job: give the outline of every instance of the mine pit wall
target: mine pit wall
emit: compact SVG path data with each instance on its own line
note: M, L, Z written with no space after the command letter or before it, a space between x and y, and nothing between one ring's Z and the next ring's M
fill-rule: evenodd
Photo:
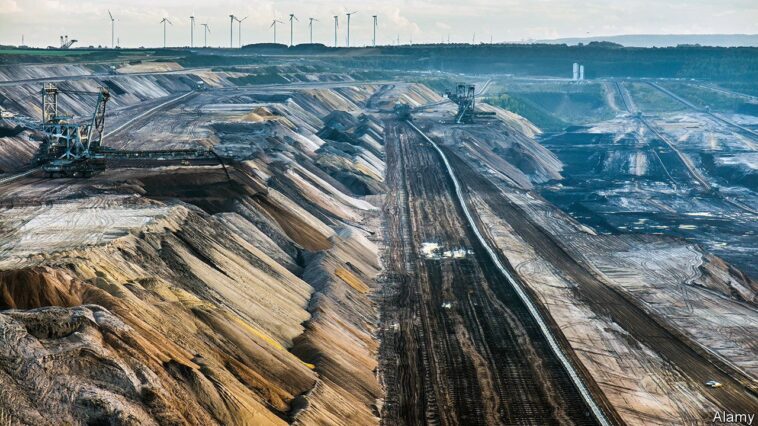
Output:
M533 217L539 225L563 238L573 235L584 235L565 249L589 254L592 260L580 255L580 262L602 276L596 267L602 255L593 251L604 244L589 231L532 194L513 186L522 177L520 173L515 177L494 166L502 175L493 174L499 183L498 189L486 188L476 181L484 179L473 170L484 165L491 169L493 161L483 160L470 145L472 141L450 138L450 132L430 124L442 142L445 150L467 186L467 202L478 217L480 229L511 265L565 336L577 358L594 380L619 420L632 424L641 422L659 424L701 422L723 407L705 394L702 383L706 380L695 380L675 369L651 347L639 342L605 315L600 315L579 298L575 284L560 270L520 237L521 227L490 204L498 197L506 197L495 204L512 203L525 211L514 213ZM678 251L682 243L652 238L650 242L631 240L625 243L620 238L613 251L658 249L667 256L680 256L682 260L663 261L654 265L625 263L620 257L614 265L625 265L608 284L615 286L636 304L642 303L651 315L686 342L706 359L721 364L731 376L713 373L733 389L717 397L722 402L731 401L733 408L744 408L755 402L752 377L723 363L727 356L734 362L752 368L750 339L756 332L754 324L748 331L750 320L728 326L738 334L736 347L699 331L720 329L730 313L736 310L755 319L755 313L728 299L709 297L696 288L689 290L713 304L707 318L715 314L720 316L710 324L698 324L700 316L676 308L688 292L665 301L666 293L656 289L656 277L672 277L674 289L681 286L678 277L688 286L692 283L725 291L725 295L750 300L754 298L754 284L721 262L694 265L695 275L689 276L688 268L677 266L681 262L688 262L686 252ZM721 362L703 350L724 353ZM582 326L586 318L593 318L594 325ZM615 271L609 266L604 272L609 275Z
M377 422L377 401L383 397L374 373L377 344L374 336L378 313L369 298L379 267L375 246L358 231L345 227L324 238L330 248L306 253L299 279L263 252L271 249L244 217L255 214L222 213L211 216L192 206L176 205L169 216L137 234L122 238L106 246L65 252L36 259L27 267L0 272L1 307L15 309L0 315L10 328L22 327L26 332L3 333L4 356L17 357L34 379L25 389L16 389L0 377L12 406L3 406L13 418L38 419L41 425L51 420L45 412L56 413L60 419L94 420L100 416L130 416L148 424L178 417L192 424L272 424L290 420L300 424L372 424ZM38 351L32 348L39 345L69 352L72 359L79 357L74 351L93 351L100 354L87 368L99 372L115 359L118 379L133 382L117 393L131 402L125 407L118 407L99 379L95 395L78 395L80 404L101 400L101 411L75 409L35 399L35 392L73 392L74 383L92 385L87 373L61 360L52 362L51 371L65 372L59 381L51 377L49 371L35 369ZM284 238L304 247L310 244L303 234L320 232L306 225L314 218L276 214L284 207L275 199L267 206L256 206L272 220L268 225ZM160 394L159 403L140 404L138 396L148 392ZM297 223L297 232L286 233L276 220ZM149 383L135 382L134 375L150 374ZM238 206L239 213L258 202ZM229 393L235 402L225 401ZM98 319L107 315L106 324Z
M12 173L22 168L31 162L38 149L38 144L29 140L27 136L24 135L20 136L14 136L0 137L0 177L5 173Z
M379 210L352 200L333 179L316 173L279 174L279 191L260 181L221 191L213 171L192 175L178 170L167 170L150 178L151 171L113 171L95 179L126 198L101 197L84 181L67 187L70 199L56 199L41 207L27 199L28 209L0 211L0 223L14 225L22 216L41 227L26 245L5 245L0 255L0 310L0 318L2 359L15 359L13 368L0 362L0 407L13 419L28 419L29 424L99 421L110 417L146 424L184 422L192 424L376 424L383 394L375 373L377 308L370 298L380 266L374 239L379 238ZM357 110L371 95L351 87L332 93L307 92L304 128L319 129L319 112L328 112L338 95ZM145 217L146 225L115 230L110 220L124 208ZM44 239L67 227L73 229L51 254ZM48 232L47 227L53 217L73 221ZM195 184L192 192L180 186L188 179ZM17 229L5 237L21 239L21 230ZM25 195L23 180L12 189ZM364 139L380 153L382 146ZM71 395L71 401L60 401L59 395ZM374 158L372 168L383 170ZM314 190L327 192L313 198ZM94 229L86 224L96 219Z

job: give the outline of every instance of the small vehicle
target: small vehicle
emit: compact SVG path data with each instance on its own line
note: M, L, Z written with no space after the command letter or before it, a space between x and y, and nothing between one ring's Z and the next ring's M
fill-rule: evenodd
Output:
M723 384L719 382L714 380L711 380L707 382L706 381L705 385L711 388L719 388L723 387Z

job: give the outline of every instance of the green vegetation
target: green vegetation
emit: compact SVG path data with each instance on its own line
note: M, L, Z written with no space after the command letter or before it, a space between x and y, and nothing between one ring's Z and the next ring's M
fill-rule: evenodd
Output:
M659 84L684 99L699 107L704 108L707 106L713 111L730 112L736 112L746 101L742 98L719 92L706 88L696 86L688 83L674 82L664 82Z
M534 124L542 130L547 132L560 131L569 126L569 124L555 117L531 101L512 94L502 94L484 98L485 102L508 110L524 117Z
M491 73L519 75L569 77L573 61L585 64L587 78L610 77L638 77L693 78L705 80L752 84L751 93L755 93L755 83L758 79L758 48L748 47L731 48L688 46L664 48L626 48L611 44L590 43L582 46L539 44L488 44L472 45L464 44L389 46L374 49L352 48L330 48L322 46L298 46L290 49L283 45L260 44L247 46L243 49L204 49L197 51L182 49L80 49L60 50L3 48L0 54L0 63L42 63L104 60L118 60L130 55L176 60L184 66L228 66L290 61L294 58L306 57L320 61L330 69L340 68L393 71L439 71L453 73L478 74Z
M119 49L115 50L109 49L70 49L66 50L52 49L8 49L0 49L0 64L26 64L49 63L70 63L93 62L115 62L122 61L127 62L135 59L152 60L158 59L167 60L175 60L177 51L162 50L159 55L156 50L148 49Z
M182 57L178 58L177 62L184 67L215 67L251 65L257 65L267 63L264 59L257 56L234 56L220 55L198 54L183 52Z
M380 71L373 70L369 71L358 71L350 72L350 74L355 80L362 81L375 81L388 79L392 78L393 74L385 71Z
M587 79L610 77L643 77L694 78L710 80L758 81L758 48L748 47L729 48L689 46L662 48L623 48L593 44L577 46L538 44L489 44L473 45L462 44L458 45L422 45L387 47L376 49L384 56L378 65L384 69L440 71L471 74L496 72L502 74L556 76L570 77L572 62L579 62L585 65ZM336 56L334 61L353 66L373 65L377 62L373 55Z
M679 111L687 109L683 104L657 89L646 83L640 82L627 82L623 84L628 90L634 102L641 111L646 112L658 112Z
M265 74L249 74L245 76L241 77L233 77L228 79L232 82L237 85L247 85L270 84L279 84L286 83L290 82L279 73L267 73Z
M734 91L740 93L754 96L758 96L758 81L743 82L730 81L726 82L718 82L716 85L724 89Z
M52 50L30 49L0 49L0 55L8 55L31 56L70 56L85 55L93 53L93 50Z
M541 82L537 83L509 80L500 80L497 85L504 92L528 101L542 110L563 122L581 124L599 121L612 118L615 114L606 102L602 84L588 82L580 84L568 82Z

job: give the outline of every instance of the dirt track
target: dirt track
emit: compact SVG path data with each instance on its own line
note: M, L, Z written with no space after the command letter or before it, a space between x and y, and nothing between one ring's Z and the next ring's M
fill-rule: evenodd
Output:
M387 163L387 183L390 189L385 208L387 282L383 302L383 328L382 367L387 394L382 420L386 425L431 423L448 424L595 424L594 420L565 372L549 348L531 316L473 236L455 199L451 181L447 177L439 154L406 125L389 119L385 124ZM427 257L422 253L423 243L439 243L441 251ZM460 258L445 257L442 251L464 249Z

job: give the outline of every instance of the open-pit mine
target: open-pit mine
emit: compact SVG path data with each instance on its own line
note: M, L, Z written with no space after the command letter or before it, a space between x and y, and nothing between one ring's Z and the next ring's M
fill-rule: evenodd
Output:
M442 61L400 66L401 49L379 66L381 53L297 52L211 50L214 54L133 51L127 58L8 57L0 63L0 417L0 424L227 425L659 425L712 423L715 413L754 415L758 412L758 322L756 156L758 117L704 106L685 94L731 97L755 106L754 98L727 86L685 81L606 78L584 82L508 74L471 63L478 71L454 75Z

